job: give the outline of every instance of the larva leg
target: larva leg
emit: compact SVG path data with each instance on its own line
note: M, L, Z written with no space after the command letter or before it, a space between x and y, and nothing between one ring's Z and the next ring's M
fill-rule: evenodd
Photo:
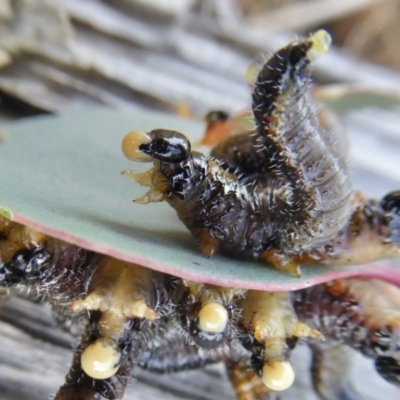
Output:
M230 117L228 113L222 110L213 110L206 114L204 119L206 124L206 129L203 137L199 144L207 146L212 146L219 142L232 132L230 132L231 125L229 122L231 121Z
M281 250L273 249L265 251L261 254L260 259L272 265L277 269L283 272L287 272L295 276L300 277L301 273L300 264L292 257L283 253Z
M267 388L260 377L256 375L247 363L243 361L230 361L226 363L228 375L232 385L236 393L236 400L278 400L278 395Z
M251 352L251 364L254 371L261 378L263 382L270 390L281 391L291 386L294 380L294 372L290 362L290 355L299 338L306 338L322 340L323 336L319 331L311 328L297 318L291 303L290 294L283 292L266 292L249 290L243 299L237 305L243 309L241 318L239 322L240 339L245 349Z
M366 356L374 360L377 371L388 381L396 385L400 385L400 312L399 289L383 282L373 280L355 279L346 279L312 287L308 289L293 293L294 305L297 314L301 320L324 334L327 338L352 347Z
M127 383L132 369L139 359L144 349L145 343L145 338L140 330L144 329L145 322L136 319L124 332L125 337L120 344L116 346L108 342L99 344L94 327L89 325L86 333L83 337L81 342L74 354L71 368L66 378L66 382L55 396L55 400L100 400L101 398L112 399L122 398ZM82 367L82 362L83 354L89 350L91 354L87 355L87 364L92 359L97 362L97 367L104 367L104 372L114 370L118 366L117 370L112 376L102 379L96 379L86 374ZM96 325L97 313L92 313L90 319L92 324ZM91 347L90 345L97 342L97 346Z
M89 323L87 331L74 355L72 367L66 379L66 383L60 390L55 399L71 398L82 389L87 390L94 388L97 393L109 399L120 398L123 394L131 369L138 364L146 346L151 327L157 317L157 310L162 306L159 296L163 296L162 277L148 269L108 257L103 257L87 283L88 291L86 296L75 301L71 305L72 312L87 312L89 316Z
M315 343L310 346L312 351L312 362L311 371L313 386L316 392L322 400L362 400L360 396L355 391L349 382L348 377L351 361L351 350L347 347L343 345L338 345L330 347L327 345L319 345Z
M185 136L177 132L159 129L148 132L136 131L125 136L122 146L124 154L133 161L153 162L153 168L147 174L124 173L150 189L145 196L137 200L142 203L166 200L177 212L179 217L200 243L205 254L209 256L219 248L232 256L259 259L265 251L278 250L289 255L297 255L328 241L346 224L349 212L350 185L345 161L329 149L334 140L320 132L316 113L309 101L307 92L310 80L309 63L329 48L330 37L325 31L319 31L306 40L291 44L280 50L271 58L260 72L253 95L253 112L257 127L256 134L253 139L253 147L266 152L264 156L268 179L263 183L251 181L251 174L238 175L229 171L219 162L191 150L190 143ZM298 264L288 267L291 263L277 262L276 267L300 275Z
M202 251L205 256L210 257L215 253L217 252L220 243L219 240L214 237L213 236L208 229L204 228L199 230L199 244Z

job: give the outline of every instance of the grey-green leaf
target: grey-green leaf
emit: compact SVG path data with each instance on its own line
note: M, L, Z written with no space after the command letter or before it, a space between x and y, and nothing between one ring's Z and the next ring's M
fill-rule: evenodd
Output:
M129 130L138 129L168 128L181 131L194 140L199 139L204 128L201 124L164 115L145 112L124 112L98 109L83 111L60 117L38 117L18 122L10 128L5 141L0 146L0 213L16 221L85 248L149 267L163 272L198 281L230 286L268 290L293 290L340 277L359 275L378 277L400 285L400 273L389 269L384 265L355 267L331 268L324 266L304 266L302 278L295 278L278 272L260 263L235 260L223 255L218 255L208 259L203 256L189 233L176 217L175 212L164 203L145 205L134 204L131 200L145 193L143 188L119 174L122 170L132 168L132 164L123 157L120 148L121 139Z

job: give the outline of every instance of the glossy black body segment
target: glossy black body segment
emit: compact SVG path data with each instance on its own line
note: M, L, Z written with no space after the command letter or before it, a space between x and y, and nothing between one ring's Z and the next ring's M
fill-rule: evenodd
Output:
M380 287L374 280L351 279L326 283L292 293L259 291L225 287L174 277L63 242L0 216L0 287L21 287L44 297L66 320L77 321L81 332L81 340L75 351L69 372L55 400L93 400L122 398L131 373L137 367L160 373L199 368L215 362L224 361L238 400L272 400L278 397L273 391L284 390L292 384L295 373L290 363L291 351L302 341L308 341L313 355L311 370L314 389L321 400L360 400L348 381L348 348L353 348L374 360L377 371L387 380L396 385L400 385L400 310L389 296L390 286ZM262 69L254 86L252 109L256 124L255 130L230 137L213 149L211 158L192 150L189 140L181 133L164 129L156 129L150 132L134 131L129 134L124 154L133 161L153 162L153 168L143 174L126 170L126 175L151 188L138 202L167 201L200 243L205 254L210 257L219 247L231 256L272 261L264 257L268 252L284 268L284 262L342 263L363 262L367 248L373 256L388 257L398 252L400 237L399 192L390 193L379 202L351 192L346 155L337 132L323 125L308 91L310 83L309 62L326 50L328 33L320 31L308 39L290 44L275 53ZM223 122L228 116L217 111L208 115L209 121ZM111 364L100 374L91 367L98 364L100 358ZM280 269L296 273L294 268ZM103 348L93 350L99 343Z
M384 298L374 301L374 283L361 280L354 279L347 281L340 281L329 284L315 286L305 290L293 292L294 307L299 318L323 333L329 341L338 344L344 344L353 348L374 360L376 369L384 379L396 385L400 385L400 326L398 320L399 314L397 310L388 313L381 302Z
M338 138L334 132L322 127L319 122L316 108L308 92L310 84L309 57L308 52L313 45L310 40L289 45L276 53L262 68L254 87L252 108L257 130L233 136L218 145L211 153L214 160L193 151L185 160L178 163L173 159L162 158L158 167L160 172L169 182L167 201L176 209L179 217L200 241L202 232L206 231L225 252L236 257L257 258L264 252L272 248L281 250L288 254L300 254L325 244L347 225L350 215L350 202L351 188L346 156L341 155L336 144Z

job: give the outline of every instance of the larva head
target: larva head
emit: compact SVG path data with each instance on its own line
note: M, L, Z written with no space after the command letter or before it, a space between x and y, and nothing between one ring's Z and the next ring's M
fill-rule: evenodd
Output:
M81 366L84 372L89 376L95 379L108 379L117 373L121 358L121 351L115 342L109 338L100 338L88 346L83 352L81 356Z
M397 253L400 254L400 249L399 251L400 243L400 190L389 193L381 199L379 204L381 208L385 213L385 223L389 231L390 236L389 239L390 242L396 243Z
M386 380L391 383L400 387L400 360L398 360L396 356L385 356L383 355L376 358L375 363L375 367L379 374Z
M400 190L396 191L394 191L389 193L385 196L384 196L380 202L380 205L385 212L389 212L400 216Z
M125 136L122 142L122 150L125 156L132 161L149 162L154 159L170 163L178 163L186 159L190 153L191 149L190 142L185 136L178 132L170 130L160 129L156 129L149 132L139 131L132 131Z
M155 161L154 168L144 173L139 173L128 170L123 171L122 174L136 181L141 185L150 187L150 190L143 196L135 200L136 203L146 204L150 202L157 202L169 199L182 200L193 192L204 179L207 167L207 158L199 153L191 152L191 145L189 140L182 134L175 131L161 129L157 129L149 132L139 131L132 131L125 136L122 142L122 150L125 156L132 161L147 162Z
M224 122L228 120L229 119L229 115L226 111L222 110L214 110L206 114L205 119L205 121L207 124L219 122Z

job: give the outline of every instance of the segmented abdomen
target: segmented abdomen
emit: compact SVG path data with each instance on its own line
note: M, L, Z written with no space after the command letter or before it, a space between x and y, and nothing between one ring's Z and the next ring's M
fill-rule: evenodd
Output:
M398 309L399 289L383 282L369 279L347 279L332 282L292 293L295 311L300 319L311 327L317 329L335 344L343 343L352 347L365 355L375 360L375 367L382 376L391 383L398 385L400 381L399 373L400 369L400 326L399 321L400 313Z
M348 172L347 157L340 131L330 130L325 113L323 119L325 127L321 123L317 109L309 93L310 77L308 66L314 55L313 50L314 42L310 40L288 45L279 51L264 65L255 83L252 108L256 126L255 132L245 133L231 137L213 149L212 155L223 163L225 168L264 189L264 193L259 197L263 211L271 216L267 222L273 225L274 230L279 237L280 246L286 253L296 253L306 251L326 243L347 225L350 214L350 205L351 185Z
M337 152L335 144L338 140L337 133L322 128L317 115L317 111L308 92L310 81L308 66L310 59L309 52L313 43L305 41L295 45L290 45L277 52L262 69L255 84L253 95L253 112L257 128L257 134L260 145L267 149L270 157L271 173L277 178L274 188L266 187L269 207L274 210L273 220L281 232L281 247L288 252L308 249L325 243L346 226L350 212L350 202L351 186L348 174L347 159ZM274 196L274 191L283 186L287 193L283 196Z

